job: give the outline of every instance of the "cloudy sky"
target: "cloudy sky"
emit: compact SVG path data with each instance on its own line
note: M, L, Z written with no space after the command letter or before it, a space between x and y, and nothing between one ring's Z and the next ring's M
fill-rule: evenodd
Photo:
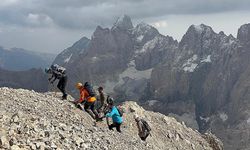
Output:
M250 0L0 0L0 45L6 48L15 47L21 47L29 50L46 52L57 53L70 46L76 41L85 36L90 38L97 25L105 27L110 27L120 15L127 14L132 18L134 25L140 22L145 22L154 26L163 34L172 36L179 41L183 35L191 24L199 24L203 23L212 27L216 32L223 31L227 34L237 35L237 29L243 24L250 23Z

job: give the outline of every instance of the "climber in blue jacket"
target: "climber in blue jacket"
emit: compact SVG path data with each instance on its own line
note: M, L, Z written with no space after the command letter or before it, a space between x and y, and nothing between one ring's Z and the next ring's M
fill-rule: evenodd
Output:
M123 121L123 120L120 113L119 112L117 107L115 106L114 105L114 99L110 97L107 99L108 107L109 107L111 111L110 112L106 114L107 122L108 126L110 130L113 130L114 127L116 127L116 130L119 132L121 132L121 125ZM109 123L108 118L112 118L113 123L110 126Z

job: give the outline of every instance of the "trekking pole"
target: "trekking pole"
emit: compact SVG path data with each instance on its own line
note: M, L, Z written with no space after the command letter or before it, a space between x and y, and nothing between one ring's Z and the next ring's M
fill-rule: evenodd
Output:
M109 118L107 117L106 116L106 120L108 127L110 126L109 122Z

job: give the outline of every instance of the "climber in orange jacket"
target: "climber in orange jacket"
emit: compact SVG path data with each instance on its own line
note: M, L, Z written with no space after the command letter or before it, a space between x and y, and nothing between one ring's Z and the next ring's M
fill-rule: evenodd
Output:
M82 83L78 83L77 82L76 87L80 92L80 96L79 100L76 100L75 102L76 104L83 103L84 103L84 110L88 113L89 113L92 118L97 120L98 122L100 119L99 115L95 108L96 99L94 91L88 82L87 81L84 85L84 87Z

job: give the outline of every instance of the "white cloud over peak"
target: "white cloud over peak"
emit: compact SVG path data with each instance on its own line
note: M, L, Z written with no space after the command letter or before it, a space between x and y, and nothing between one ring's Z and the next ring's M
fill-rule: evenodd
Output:
M28 24L36 26L48 26L53 24L53 19L47 15L43 14L39 14L29 13L27 16L26 20Z

